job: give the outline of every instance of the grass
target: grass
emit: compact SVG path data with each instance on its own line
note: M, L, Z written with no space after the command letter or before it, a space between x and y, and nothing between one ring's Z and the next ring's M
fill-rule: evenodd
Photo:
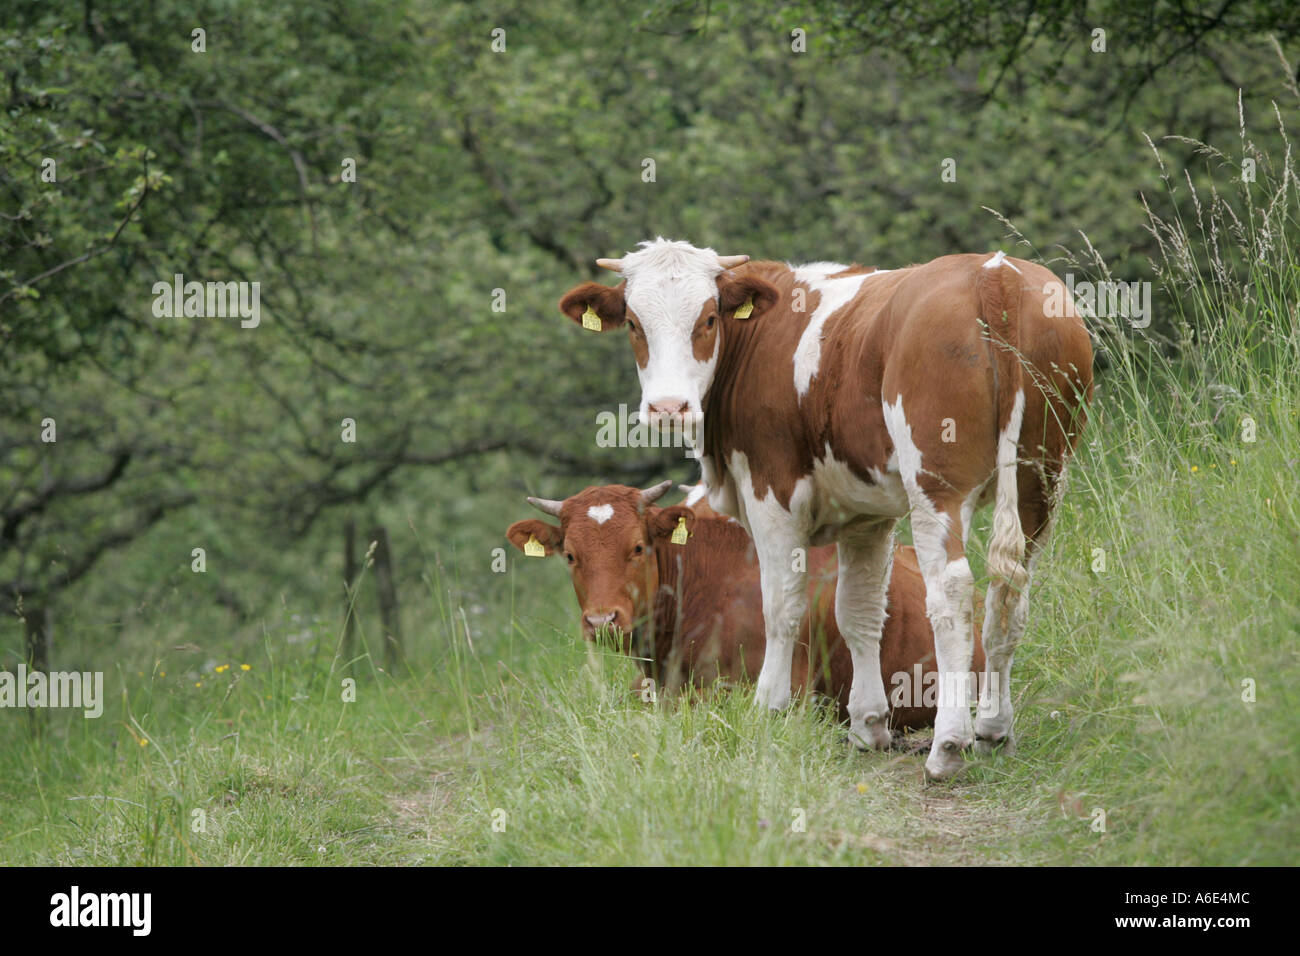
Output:
M1051 545L1038 568L1029 628L1013 673L1019 753L977 761L951 786L922 787L920 753L856 754L826 712L806 702L779 716L755 711L745 691L647 704L630 692L635 666L574 638L572 598L558 566L519 567L493 584L496 600L476 615L468 591L430 555L426 599L408 613L411 661L392 676L360 656L354 702L342 700L350 664L339 657L337 623L269 615L257 640L235 642L169 630L124 641L105 685L122 691L97 722L66 714L0 713L0 862L27 864L905 864L948 863L1291 864L1299 842L1296 748L1300 690L1300 508L1295 489L1300 456L1300 257L1292 246L1299 207L1288 153L1277 185L1242 186L1234 199L1171 182L1169 205L1183 214L1149 221L1164 249L1157 302L1173 312L1165 339L1096 321L1109 360Z

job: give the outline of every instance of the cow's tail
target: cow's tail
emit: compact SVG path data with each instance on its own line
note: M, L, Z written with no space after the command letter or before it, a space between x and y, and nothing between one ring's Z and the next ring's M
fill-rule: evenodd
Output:
M1018 448L1025 404L1020 336L1020 308L1023 277L1014 265L1000 251L978 270L977 289L996 372L995 400L997 407L995 494L992 535L987 556L987 569L994 580L1007 583L1016 591L1022 590L1029 580L1025 565L1025 541L1019 513L1018 470Z

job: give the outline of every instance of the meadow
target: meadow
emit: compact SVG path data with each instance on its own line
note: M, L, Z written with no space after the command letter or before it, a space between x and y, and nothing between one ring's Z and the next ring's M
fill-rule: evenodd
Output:
M1161 246L1154 307L1172 315L1170 340L1100 318L1092 323L1104 359L1091 416L1050 546L1040 564L1013 679L1019 749L1014 756L975 758L953 784L922 786L922 752L856 753L826 708L805 700L780 715L755 710L746 689L648 704L629 692L636 665L577 637L576 605L560 562L532 562L511 550L506 573L492 576L478 555L449 553L413 516L396 533L420 547L424 589L404 606L407 659L391 674L378 665L373 632L359 619L360 651L345 660L338 607L308 612L290 597L244 630L221 632L178 616L123 633L111 649L83 641L61 665L105 669L110 696L98 721L67 713L0 713L0 863L113 865L712 864L1294 864L1300 840L1296 716L1300 711L1300 251L1294 246L1300 206L1289 150L1274 182L1226 194L1191 181L1166 183L1170 190L1195 190L1197 219L1149 219ZM526 517L523 502L491 502L497 514ZM1104 262L1053 263L1105 275ZM1032 256L1013 232L1008 251ZM987 514L972 552L981 554Z

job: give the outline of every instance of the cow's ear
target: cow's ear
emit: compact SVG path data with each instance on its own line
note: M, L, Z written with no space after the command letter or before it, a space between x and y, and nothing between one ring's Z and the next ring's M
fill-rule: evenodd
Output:
M681 505L676 505L665 508L656 509L647 516L647 525L653 539L670 539L677 530L683 518L685 519L685 526L688 536L692 531L696 518L691 508Z
M774 306L780 300L780 293L773 285L756 276L746 275L735 275L727 272L718 278L720 309L725 316L734 314L737 319L756 318Z
M527 554L530 541L539 544L544 550L543 556L549 556L559 550L563 540L560 528L538 519L527 519L513 523L508 529L506 535L513 545Z
M625 304L624 293L626 282L621 282L618 286L612 287L589 281L581 284L569 291L559 302L559 309L573 321L594 331L601 331L623 325L625 321Z

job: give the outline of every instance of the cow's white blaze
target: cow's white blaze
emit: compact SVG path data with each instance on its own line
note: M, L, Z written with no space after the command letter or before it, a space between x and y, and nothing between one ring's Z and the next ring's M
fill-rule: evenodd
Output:
M717 277L724 271L714 250L659 238L641 243L639 250L623 257L621 273L626 282L625 303L639 322L648 344L648 363L637 371L642 389L640 420L650 424L652 404L685 403L687 420L699 426L704 397L712 380L717 360L719 337L710 356L701 362L693 355L692 334L705 303L718 297Z
M599 525L602 525L612 517L614 513L614 509L612 505L608 504L601 504L599 505L594 505L588 508L587 515Z

